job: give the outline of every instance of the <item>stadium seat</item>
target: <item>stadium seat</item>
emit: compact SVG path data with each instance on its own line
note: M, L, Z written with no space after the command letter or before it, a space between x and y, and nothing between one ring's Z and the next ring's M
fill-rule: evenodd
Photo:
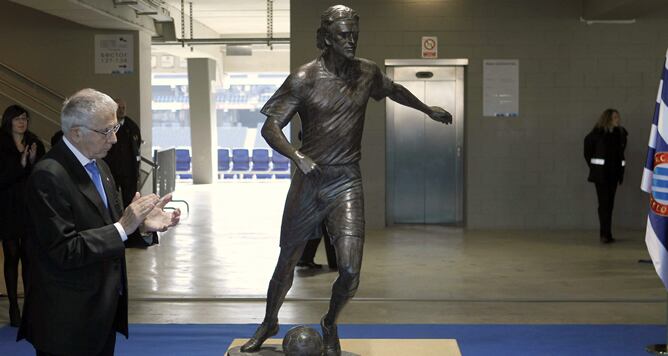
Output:
M192 179L191 164L191 159L190 150L186 148L178 148L175 150L176 156L176 171L178 178L183 179Z
M280 179L290 179L290 163L289 159L281 154L275 150L273 150L271 158L272 164L272 171L275 175L275 178Z
M252 164L252 172L266 172L270 170L270 164L269 153L268 149L253 149L251 158ZM255 173L256 178L261 179L265 179L273 177L271 174L267 174Z
M248 172L250 169L250 159L248 149L232 149L232 169L235 173L244 172ZM243 174L243 178L252 178L252 174Z
M234 177L232 174L224 174L230 170L231 161L229 151L229 149L225 148L218 148L217 152L218 160L218 165L219 179L221 178L226 179Z

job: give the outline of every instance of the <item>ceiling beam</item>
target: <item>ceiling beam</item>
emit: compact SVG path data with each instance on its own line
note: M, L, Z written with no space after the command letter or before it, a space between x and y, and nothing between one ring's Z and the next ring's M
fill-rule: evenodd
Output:
M664 0L583 0L583 18L587 20L626 20L639 18L644 15L665 7L667 2Z
M173 41L153 41L152 45L166 45L170 46L183 44L188 45L240 45L263 44L290 44L290 38L227 38L219 37L217 38L203 38L185 39Z
M126 6L115 6L113 1L103 0L10 0L10 1L77 23L94 28L109 29L135 30L146 31L155 34L155 28L152 17L144 16L138 16L134 10Z

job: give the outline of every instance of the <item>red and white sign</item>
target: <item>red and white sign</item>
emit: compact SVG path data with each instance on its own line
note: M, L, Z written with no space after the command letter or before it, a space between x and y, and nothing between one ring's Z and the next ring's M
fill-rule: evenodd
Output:
M438 58L438 44L437 37L433 36L423 36L421 42L422 43L421 48L422 58Z

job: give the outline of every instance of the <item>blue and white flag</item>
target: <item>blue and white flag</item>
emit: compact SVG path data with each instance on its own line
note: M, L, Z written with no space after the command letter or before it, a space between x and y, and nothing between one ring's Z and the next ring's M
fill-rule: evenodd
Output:
M665 286L668 290L668 142L668 53L667 51L658 92L649 141L648 153L641 184L641 190L650 193L650 207L648 215L645 240L648 250L657 273Z

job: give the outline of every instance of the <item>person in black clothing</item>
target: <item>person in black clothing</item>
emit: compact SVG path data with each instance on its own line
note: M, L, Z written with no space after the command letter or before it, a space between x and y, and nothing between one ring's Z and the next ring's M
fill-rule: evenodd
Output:
M621 185L623 181L625 161L624 152L627 142L628 133L620 124L620 116L618 111L614 109L606 109L601 115L598 121L590 133L585 137L584 146L584 156L590 170L588 181L595 183L598 201L598 213L600 225L600 239L602 243L610 243L615 241L611 232L612 215L617 185Z
M0 200L4 204L0 212L0 222L4 228L0 236L2 242L4 257L4 274L9 303L10 325L16 327L20 324L20 311L17 298L18 275L19 261L22 261L22 274L24 286L28 285L29 274L25 256L25 238L28 225L28 209L25 202L25 184L35 162L45 154L45 148L39 138L28 130L29 114L25 109L17 105L11 105L4 111L0 127Z
M92 89L82 89L65 100L61 114L61 126L65 136L34 167L26 183L26 197L30 210L31 229L27 236L29 244L30 286L26 292L23 316L16 341L25 339L32 344L38 356L66 355L71 356L114 355L116 332L128 337L128 283L124 241L129 236L136 235L151 236L175 226L180 220L180 210L167 212L162 209L171 200L171 193L160 199L156 194L136 195L132 204L124 210L112 175L106 163L102 159L117 140L116 133L120 127L116 117L117 104L108 95Z
M117 111L117 118L121 126L118 132L116 133L117 141L112 147L104 159L110 168L118 189L120 189L124 208L130 205L134 196L138 189L139 168L141 156L140 149L142 142L141 133L139 127L130 117L126 116L126 104L123 99L117 98L115 100L118 106Z
M112 174L116 183L116 189L120 191L124 209L130 205L134 196L138 190L138 185L140 161L141 157L140 148L142 141L140 129L132 119L126 115L126 102L121 98L115 98L114 100L117 104L117 111L116 116L121 126L116 134L117 142L112 146L104 160L108 164ZM126 247L145 248L158 241L148 242L135 235L130 237L125 242Z
M52 147L56 145L57 143L61 141L64 134L62 130L58 130L58 131L54 133L50 140L51 146Z
M323 265L315 263L314 259L321 240L324 242L328 266L331 270L335 270L338 268L336 260L336 254L335 249L331 242L331 237L327 231L326 224L323 223L321 228L323 236L319 239L311 239L307 242L303 252L299 260L296 265L298 267L304 267L312 270L321 269Z

